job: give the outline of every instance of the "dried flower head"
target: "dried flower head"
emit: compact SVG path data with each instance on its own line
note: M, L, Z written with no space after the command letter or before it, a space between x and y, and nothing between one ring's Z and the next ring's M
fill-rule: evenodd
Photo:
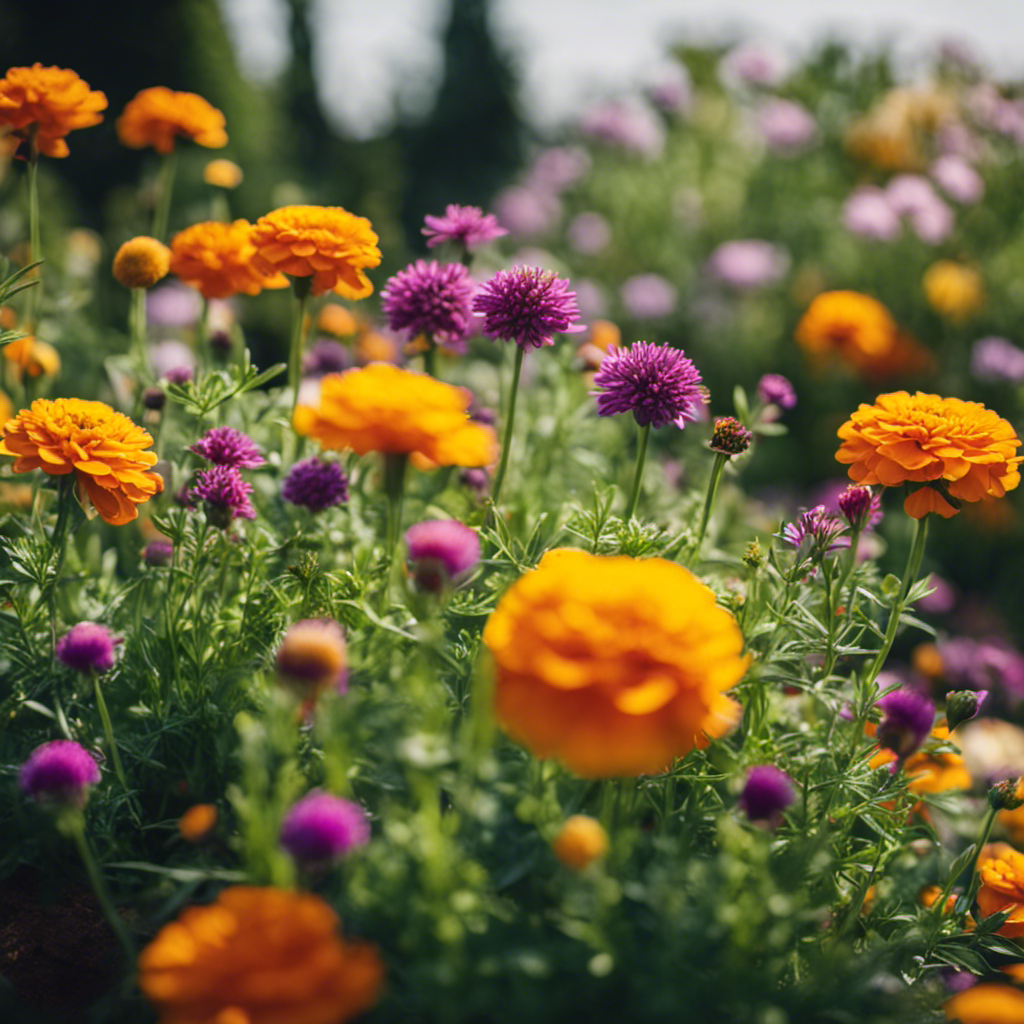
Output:
M167 154L173 152L178 136L208 148L221 148L228 143L223 113L197 94L175 91L160 86L143 89L128 102L116 123L118 137L122 144L131 148L153 147L158 153Z
M455 520L430 520L418 523L408 529L405 536L409 561L412 567L414 581L418 589L432 593L440 592L456 583L475 567L480 558L480 540L476 531Z
M207 299L225 298L238 294L257 295L265 288L271 289L288 287L288 279L282 274L266 275L252 264L256 248L252 241L252 227L247 220L240 219L230 223L209 221L196 224L176 234L171 240L170 270L184 282L197 290Z
M60 158L68 156L69 150L65 140L70 131L95 125L102 121L101 113L108 105L105 93L91 89L74 71L53 66L47 68L38 62L30 67L11 67L0 81L0 127L9 127L16 138L42 155Z
M252 229L251 240L256 250L253 260L254 267L269 278L281 272L292 277L311 278L311 294L315 296L330 290L348 299L360 299L372 293L373 287L364 270L380 265L381 257L377 237L369 220L351 213L343 208L306 205L293 205L280 208L260 218Z
M311 457L293 465L284 480L281 493L285 500L295 505L306 507L311 513L317 513L348 500L348 478L339 463Z
M365 812L358 804L319 790L314 790L290 807L283 820L280 833L280 843L302 867L311 868L328 864L339 859L356 847L366 844L370 837L370 828Z
M434 342L445 343L459 342L468 335L472 321L471 302L475 286L466 268L460 263L439 264L435 261L418 260L389 279L381 293L382 310L392 331L408 331L411 337L426 333Z
M100 781L100 772L96 761L84 747L73 741L58 740L45 743L35 749L20 769L18 780L21 790L31 798L82 807L86 801L89 789Z
M428 248L434 248L446 242L456 243L468 251L508 234L493 214L486 214L478 207L447 204L444 217L425 215L425 227L421 229L427 240Z
M38 469L57 476L75 472L80 492L84 491L103 519L114 525L122 525L138 517L137 506L163 491L163 477L151 471L157 460L156 452L144 450L153 444L152 437L123 414L100 402L61 398L56 400L38 399L3 426L0 454L16 456L13 472L20 473Z
M102 673L109 671L114 666L116 645L121 642L103 625L91 622L80 622L71 628L56 644L55 653L58 660L68 667L83 673L97 672Z
M275 656L275 665L279 680L302 700L311 701L327 688L344 689L346 676L347 656L344 633L339 623L330 619L300 620L288 628Z
M728 456L740 454L748 449L753 439L753 433L733 417L721 417L716 419L710 445L712 450Z
M149 236L137 236L122 244L115 255L112 266L113 277L125 288L151 288L167 275L170 268L171 252L163 243Z
M565 821L552 844L553 853L564 865L575 871L582 871L595 861L604 856L609 847L609 837L603 826L595 819L586 815L578 814L570 817Z
M569 282L560 278L553 272L534 267L519 266L499 272L481 287L473 301L473 311L484 315L483 333L488 337L513 341L524 349L552 345L554 333L577 333L586 329L577 323L579 316L575 293L569 290Z
M595 392L599 414L604 416L631 411L638 425L660 427L671 423L680 428L698 419L697 411L707 400L707 392L697 368L681 349L640 341L628 348L611 347L594 377L594 384L602 390Z
M215 427L206 432L201 438L187 449L215 465L234 467L240 469L251 469L265 465L266 461L260 449L249 436L232 427Z
M203 502L210 524L222 530L228 529L233 521L238 518L255 519L258 514L250 499L253 488L241 475L240 471L232 466L214 465L200 474L196 483L189 493L189 500L193 503Z

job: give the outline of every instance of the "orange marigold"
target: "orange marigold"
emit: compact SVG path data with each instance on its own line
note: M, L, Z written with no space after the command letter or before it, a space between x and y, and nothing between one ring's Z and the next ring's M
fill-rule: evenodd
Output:
M4 346L2 351L5 359L16 367L18 373L26 373L29 377L54 376L59 372L61 364L59 355L54 347L37 339L31 335L26 335Z
M355 215L342 208L307 205L294 205L280 208L260 218L253 227L252 239L257 251L253 263L268 276L280 272L296 277L312 277L311 294L316 295L332 290L346 299L362 298L372 293L373 287L363 270L378 266L382 260L377 237L368 218Z
M935 725L931 733L932 744L927 748L920 750L907 759L904 769L909 791L917 795L970 789L971 779L965 759L960 753L950 750L940 751L933 748L939 743L950 744L950 732L946 724ZM872 768L882 767L897 760L897 755L889 749L878 748L869 763ZM875 726L870 725L866 730L872 736L875 732Z
M221 148L228 143L224 114L199 95L189 92L177 92L161 86L144 89L127 103L116 123L118 137L122 144L132 148L153 147L158 153L167 154L174 150L176 137L180 136L208 148Z
M80 499L86 494L104 520L114 525L122 525L137 518L137 506L163 491L163 478L150 470L157 460L156 452L144 450L154 443L150 434L121 413L101 402L59 397L54 400L38 399L3 425L0 454L15 456L14 470L17 474L39 469L54 475L76 474Z
M1024 993L1009 985L983 983L971 987L953 996L944 1003L946 1019L964 1024L1020 1024L1024 1019Z
M37 62L32 67L11 67L0 81L0 126L9 126L14 136L47 157L68 157L69 151L65 138L70 131L95 125L102 121L101 111L106 109L108 102L104 92L92 90L74 71L53 66L47 68Z
M204 168L203 175L204 182L212 186L227 189L234 189L240 185L244 176L242 169L236 162L224 158L220 158L208 162Z
M737 721L739 706L724 694L744 676L750 658L742 656L743 637L732 614L717 606L713 592L684 567L666 560L599 556L576 550L555 549L510 588L488 620L482 637L495 661L497 716L507 731L539 757L555 756L578 774L594 778L664 771L674 759L728 731Z
M247 220L240 219L231 224L217 221L202 222L177 233L171 241L170 270L187 284L195 288L207 299L225 298L241 293L256 295L264 288L281 288L289 286L287 280L281 273L268 277L254 267L252 259L256 249L251 240L251 226Z
M580 872L606 853L609 847L609 837L603 826L595 819L586 815L576 814L566 820L552 843L552 849L559 861L571 869Z
M907 496L903 505L907 514L918 519L933 511L948 519L957 513L961 503L1000 497L1020 483L1018 447L1021 443L1010 423L979 403L918 392L899 391L878 396L874 405L863 404L837 432L843 442L836 454L838 462L849 465L848 476L858 484L894 486L910 482L927 484Z
M798 342L810 356L820 358L834 354L860 371L869 370L876 365L886 366L898 342L898 327L886 307L875 298L853 291L829 291L818 295L812 302L797 325L795 336Z
M177 920L165 926L139 956L139 986L146 997L159 1009L161 1024L342 1024L376 1003L382 983L383 967L375 948L365 944L345 942L337 936L338 917L320 897L275 889L238 886L223 890L213 905L187 908Z
M930 266L925 273L922 283L926 298L934 310L942 316L954 322L962 322L980 309L984 302L984 285L982 277L974 268L949 260L940 260Z
M497 457L497 440L492 428L469 420L468 409L472 398L469 393L432 377L384 363L375 364L322 378L319 408L299 403L293 421L297 433L315 438L325 449L350 449L361 455L372 451L422 456L438 465L485 466Z
M982 884L977 896L978 906L982 919L1002 910L1011 910L1010 915L997 933L1013 938L1024 936L1024 854L1012 849L1007 849L999 856L983 860L978 867Z

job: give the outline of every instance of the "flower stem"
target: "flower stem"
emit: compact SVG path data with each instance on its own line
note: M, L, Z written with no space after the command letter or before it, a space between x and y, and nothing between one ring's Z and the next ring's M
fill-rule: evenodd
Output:
M632 519L637 505L641 489L643 474L651 428L651 424L644 424L639 431L639 442L635 474L631 493L624 518L627 523Z
M130 350L131 354L136 363L139 376L145 378L148 374L148 364L146 346L147 322L146 299L146 290L142 288L132 288L130 294L129 320Z
M293 421L298 398L301 375L301 369L305 335L305 325L306 307L312 283L312 277L295 277L293 281L293 293L295 297L289 359L289 386L292 391L292 398L290 422Z
M987 813L977 845L971 869L970 884L963 898L964 902L959 911L960 923L964 923L980 886L980 876L978 870L983 848L987 842L993 828L998 808L990 806ZM948 893L944 890L940 900L943 905ZM941 905L938 913L941 913Z
M710 475L706 497L701 519L696 538L693 545L692 556L697 557L704 539L712 510L714 506L726 463L730 455L723 452L716 452L715 459Z
M177 164L177 150L173 150L164 157L159 179L159 193L154 215L152 234L158 241L165 242L168 229L170 210Z
M517 343L511 389L502 446L502 451L498 469L495 476L492 493L492 503L496 506L499 500L507 468L514 422L518 391L524 355L524 349Z
M93 680L97 705L116 774L122 786L126 792L130 792L127 780L114 737L112 722L107 707L98 675L94 675Z
M38 186L38 173L39 157L33 135L28 162L28 194L30 241L29 263L43 259L41 240ZM36 272L39 282L37 287L29 289L27 314L25 319L28 333L34 334L41 305L43 288L42 267L38 267Z
M436 378L436 354L437 348L436 344L431 336L428 333L425 338L426 343L426 347L423 353L424 371L429 375Z
M401 527L405 477L408 457L405 453L385 454L384 488L387 500L387 511L385 549L385 561L386 565L382 598L382 613L387 610L390 593L391 578L393 574L394 556Z

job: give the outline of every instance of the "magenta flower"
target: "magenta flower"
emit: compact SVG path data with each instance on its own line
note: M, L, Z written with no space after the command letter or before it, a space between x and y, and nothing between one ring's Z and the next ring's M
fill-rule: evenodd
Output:
M803 545L818 553L826 553L849 545L849 540L839 536L846 528L845 524L833 513L827 510L823 504L802 513L796 522L787 524L782 528L781 537L794 547L799 548Z
M663 121L648 107L636 98L606 100L594 105L583 116L580 123L580 129L584 135L610 146L615 146L648 158L659 156L665 148L666 132Z
M851 528L859 531L872 528L882 518L880 495L867 486L859 485L850 485L837 499L838 508Z
M257 513L249 498L253 488L242 476L238 469L230 466L215 465L200 474L196 484L189 493L189 499L194 503L203 502L211 524L221 529L227 529L231 522L236 518L256 519Z
M611 346L594 378L594 384L602 390L592 392L597 398L598 413L603 416L632 412L638 425L660 427L671 423L681 428L698 419L698 410L707 401L707 393L697 368L681 349L639 341L627 349Z
M1024 351L1005 338L992 336L977 340L972 347L970 361L970 372L979 380L991 382L1002 381L1013 383L1024 381Z
M26 795L37 800L46 800L80 807L86 802L89 788L100 781L100 772L96 761L86 749L76 742L64 740L58 740L45 743L35 749L20 769L18 778L19 786Z
M156 567L169 565L173 557L174 549L173 543L169 540L157 539L147 544L142 553L143 559L147 565Z
M424 219L426 226L420 230L427 238L428 248L435 248L447 242L452 242L462 246L468 251L508 234L507 230L500 225L497 218L492 214L484 214L480 207L447 204L444 216L426 215Z
M455 520L428 520L410 527L405 536L409 559L417 588L426 592L437 593L456 583L473 569L479 561L481 549L479 537L474 530Z
M953 154L947 154L939 157L931 166L931 174L942 190L955 201L967 205L977 204L984 196L985 190L984 181L976 169L961 156Z
M296 463L290 469L284 481L281 493L283 498L292 504L305 507L315 513L348 500L348 478L339 463L323 460L314 456Z
M750 820L766 822L774 827L780 823L783 811L795 800L795 792L792 779L787 773L776 767L769 765L760 765L751 769L739 798L740 805Z
M891 204L886 194L883 190L873 186L865 186L855 190L845 201L842 211L842 221L847 230L854 235L878 241L892 241L899 237L902 232L902 224L899 213Z
M366 844L370 837L370 829L365 812L359 805L319 790L314 790L294 804L284 817L280 833L280 842L301 867L308 868L323 867L339 859L355 847Z
M757 122L769 148L781 156L794 155L814 141L817 134L817 125L815 119L805 106L795 101L772 97L764 102L757 111Z
M229 427L217 427L211 429L201 438L187 449L192 452L199 455L215 465L245 469L257 468L265 464L266 460L253 440L247 435L236 429Z
M71 628L56 644L55 652L57 659L70 668L83 673L97 672L101 673L109 671L114 666L116 645L121 642L120 638L115 638L105 626L91 622L80 622Z
M303 375L307 377L320 378L330 373L339 373L352 367L353 363L353 355L351 349L343 343L333 339L321 337L316 340L303 355L302 364Z
M390 329L394 331L408 331L411 338L425 333L435 342L459 342L468 335L472 321L471 302L475 285L466 267L459 263L440 264L435 261L418 260L389 279L381 293L382 309L387 318Z
M877 702L877 706L884 712L884 717L877 729L876 737L880 746L894 752L900 760L904 760L918 750L932 730L935 714L935 706L929 698L912 690L898 689L886 695Z
M567 226L566 237L570 245L578 252L585 255L595 255L605 250L612 241L612 232L609 223L601 214L591 211L578 214Z
M678 300L678 293L675 287L661 275L654 273L644 273L627 278L620 287L620 297L630 315L638 319L656 319L666 317L675 310Z
M781 374L770 373L762 375L757 386L757 392L762 401L775 405L783 409L793 408L797 403L797 398L795 390L791 382Z
M473 311L484 315L483 333L488 337L513 341L523 349L552 345L554 333L577 333L586 329L577 323L579 316L575 293L569 290L569 282L559 277L553 272L534 267L517 266L509 270L500 271L480 288L472 304Z
M562 205L559 197L545 187L535 186L512 186L502 191L494 201L498 216L511 234L520 237L540 236L549 232L562 215Z
M776 245L760 239L742 239L722 243L712 252L707 265L712 276L722 283L738 290L749 290L766 286L779 280L788 270L790 260L788 255Z

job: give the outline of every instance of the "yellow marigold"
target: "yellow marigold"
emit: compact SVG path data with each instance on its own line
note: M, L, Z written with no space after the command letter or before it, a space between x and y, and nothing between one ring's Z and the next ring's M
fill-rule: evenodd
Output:
M269 278L254 266L252 260L256 249L251 240L251 226L247 220L240 219L230 224L217 221L210 221L196 224L176 234L171 241L170 256L170 270L187 284L195 288L207 299L222 299L241 293L256 295L264 288L283 288L288 286L288 280L280 273Z
M536 570L526 574L508 590L487 622L482 639L495 659L497 716L507 731L539 757L556 757L581 776L602 777L659 772L708 738L722 736L737 720L739 706L724 693L742 678L750 659L741 655L744 640L732 614L717 606L713 592L686 569L667 560L600 556L563 548L547 553Z
M122 525L138 517L137 506L163 491L163 478L150 470L157 460L157 453L145 450L154 442L149 433L104 403L71 398L59 398L54 400L38 399L3 426L0 454L15 456L14 471L21 474L36 469L55 475L76 474L80 497L84 491L103 519L114 525Z
M0 424L4 423L13 415L13 406L8 396L0 390Z
M65 138L70 131L95 125L102 121L101 112L108 106L104 92L92 90L74 71L53 66L47 68L38 62L31 67L11 67L0 81L0 126L9 126L15 138L34 146L40 154L52 157L66 157L70 153Z
M841 290L822 293L814 299L797 325L795 336L798 342L810 356L819 358L834 354L860 370L888 359L897 342L898 328L886 307L876 299L858 292Z
M1011 849L1003 852L1001 856L983 860L978 867L982 884L977 896L978 907L982 918L1004 910L1012 911L1005 923L999 928L998 933L1013 938L1024 936L1024 854Z
M929 267L925 273L922 283L927 300L934 310L942 316L954 322L963 322L984 305L984 285L981 275L974 268L949 260L940 260Z
M585 815L574 815L566 820L552 844L553 851L558 859L572 870L581 871L608 851L609 839L607 833L601 824L593 818Z
M183 814L178 823L179 834L188 842L197 843L207 838L216 826L218 819L218 810L213 804L196 804Z
M1016 450L1021 444L1011 424L979 403L918 392L899 391L878 396L874 405L863 404L837 432L843 442L836 454L838 462L849 465L848 476L858 484L894 486L909 482L927 484L907 496L903 505L907 514L918 519L933 511L946 518L956 515L961 503L999 497L1018 486L1020 479Z
M197 94L189 92L177 92L164 87L153 87L142 90L127 103L116 123L118 138L125 145L131 148L153 147L158 153L167 154L173 151L176 137L180 136L208 148L222 148L228 141L223 113Z
M317 320L318 329L339 338L348 337L357 333L359 324L353 314L346 308L336 303L327 303L322 309Z
M372 330L361 331L357 336L355 348L357 361L362 365L378 362L397 363L401 355L401 345L396 339Z
M946 1019L964 1024L1020 1024L1024 1019L1024 993L1009 985L983 983L971 987L953 996L944 1003Z
M367 944L345 942L337 936L338 919L329 906L317 896L274 889L238 886L225 889L212 905L189 908L157 934L139 956L139 986L146 997L158 1008L161 1024L342 1024L376 1003L382 983L383 968L376 950Z
M350 449L361 455L373 451L389 454L418 454L438 465L484 466L496 459L497 443L493 428L469 420L468 411L471 400L469 393L432 377L384 363L375 364L322 378L319 408L299 404L293 422L297 433L315 438L324 449Z
M54 376L59 372L61 364L57 351L50 345L37 339L31 335L27 335L3 347L4 358L15 367L19 373L24 373L31 377Z
M126 288L150 288L166 276L170 268L171 251L162 243L151 236L137 236L122 244L115 255L112 265L112 272L115 279Z
M233 161L221 158L210 161L204 167L203 176L204 182L210 185L226 189L233 189L238 187L242 182L244 175L241 167Z
M280 208L260 218L253 227L252 238L257 250L254 262L267 276L280 272L296 277L312 277L311 295L317 295L332 290L346 299L362 298L372 293L373 287L363 270L378 266L381 260L378 239L369 220L341 208L306 205L294 205Z

